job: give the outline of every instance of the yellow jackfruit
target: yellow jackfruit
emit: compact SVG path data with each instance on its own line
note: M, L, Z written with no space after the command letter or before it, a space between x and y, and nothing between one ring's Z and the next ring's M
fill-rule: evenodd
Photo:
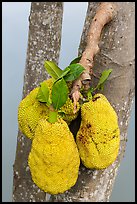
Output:
M42 119L39 123L35 131L35 135L32 143L32 147L28 158L28 162L30 169L32 179L37 186L44 191L49 193L54 194L62 193L74 186L77 180L80 161L78 150L72 134L69 129L67 124L64 120L60 118L56 123L50 123L46 120Z
M46 105L47 104L39 102L36 98L39 88L38 86L37 88L33 89L20 103L18 109L18 120L19 128L28 138L33 139L34 135L35 129L40 119L44 118L48 119L49 109ZM80 107L79 108L79 104L77 104L77 113L74 114L73 111L74 106L72 101L69 97L68 99L64 105L59 112L59 114L68 124L77 117L78 111ZM52 77L51 79L45 80L45 82L49 89L51 94L52 87L54 82Z
M34 135L35 129L40 119L44 118L48 118L49 110L47 106L43 103L39 102L36 98L39 88L38 86L37 88L33 89L20 103L18 109L18 120L19 128L28 138L33 139ZM45 82L48 86L51 92L52 85L53 83L53 79L51 78L47 80L45 80Z
M74 111L74 102L71 102L73 101L69 98L68 98L65 104L60 108L59 113L63 119L68 123L66 124L70 124L71 121L75 119L76 119L77 115L78 117L78 112L80 108L80 104L77 102L77 108L76 113L72 112Z
M76 137L76 141L79 151L80 156L83 164L88 168L102 169L107 167L114 162L118 154L120 142L120 131L118 126L118 122L117 115L113 108L110 104L105 96L101 94L96 94L93 99L88 102L83 104L81 110L81 116L82 118L81 125Z

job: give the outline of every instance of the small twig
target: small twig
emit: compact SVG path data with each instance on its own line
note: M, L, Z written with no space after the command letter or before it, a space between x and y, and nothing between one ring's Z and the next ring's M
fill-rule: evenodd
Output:
M98 46L102 29L103 29L104 25L111 21L114 15L115 11L115 6L113 3L107 2L102 2L97 10L96 14L93 19L90 27L89 30L87 38L87 45L84 52L83 53L81 59L79 63L80 64L85 68L85 70L78 79L74 81L73 86L71 93L74 103L74 112L76 109L76 104L79 99L79 93L82 86L83 86L86 91L89 87L89 86L91 79L93 63L94 56L99 52L99 46Z

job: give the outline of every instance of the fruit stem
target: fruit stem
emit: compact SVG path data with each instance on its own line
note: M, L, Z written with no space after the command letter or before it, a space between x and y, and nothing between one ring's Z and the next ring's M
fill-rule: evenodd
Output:
M48 122L53 123L55 123L57 120L57 116L58 112L54 110L55 109L51 106L50 105L50 110L49 115Z

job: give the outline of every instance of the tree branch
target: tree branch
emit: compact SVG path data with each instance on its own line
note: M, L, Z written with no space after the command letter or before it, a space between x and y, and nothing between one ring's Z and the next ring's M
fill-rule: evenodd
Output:
M83 85L84 89L84 90L88 90L90 87L90 83L89 83L91 79L94 56L99 52L99 46L98 46L100 39L101 33L104 26L106 24L110 22L114 16L115 12L115 4L107 2L104 2L99 5L99 6L89 28L89 29L87 37L87 44L85 49L82 55L81 59L79 63L80 64L85 68L85 70L78 79L74 81L72 90L71 92L74 103L74 110L75 112L77 102L78 102L80 94L79 93L80 90Z

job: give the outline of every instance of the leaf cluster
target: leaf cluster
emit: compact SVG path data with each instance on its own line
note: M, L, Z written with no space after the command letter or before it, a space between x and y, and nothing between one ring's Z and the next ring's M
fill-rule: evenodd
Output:
M49 74L54 80L54 84L53 84L51 93L50 95L49 89L45 82L43 82L40 84L40 88L38 93L37 95L37 99L41 102L45 102L47 106L53 105L54 110L58 110L65 104L68 97L69 91L67 84L67 82L73 81L77 79L82 73L85 70L84 67L79 64L79 62L81 58L81 56L78 56L78 57L71 61L69 65L63 70L58 67L53 61L45 61L44 66L46 70ZM103 71L96 87L90 87L90 88L87 93L87 100L88 100L92 99L92 95L95 90L102 90L104 89L104 85L112 71L112 69L108 69Z
M49 89L45 82L43 82L40 84L40 88L38 93L37 95L37 99L41 102L45 102L47 106L48 106L52 105L55 110L59 110L65 103L68 97L69 91L67 84L67 82L73 81L79 77L84 70L84 66L83 68L80 64L75 63L78 61L74 60L69 64L71 65L67 66L64 70L62 70L52 61L45 61L44 66L46 70L49 74L54 80L54 83L52 87L51 96L49 90Z

